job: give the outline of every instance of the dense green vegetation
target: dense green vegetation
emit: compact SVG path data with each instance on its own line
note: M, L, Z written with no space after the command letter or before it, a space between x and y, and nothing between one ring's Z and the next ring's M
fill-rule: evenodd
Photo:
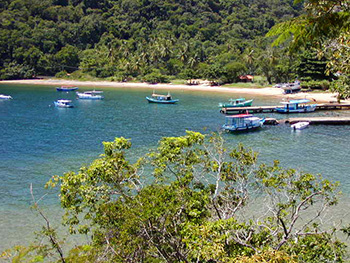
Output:
M282 169L276 160L272 165L258 164L257 153L240 145L236 149L226 150L224 139L216 134L205 136L196 132L187 132L186 136L163 138L159 143L159 147L134 162L127 161L127 152L131 145L130 141L119 137L113 142L104 142L104 154L87 167L82 167L78 173L70 172L62 176L54 176L49 183L50 186L59 186L61 205L65 211L63 222L68 227L71 234L76 233L87 234L91 239L81 246L67 251L49 221L35 204L36 208L46 221L43 231L45 239L41 237L38 242L27 248L18 247L3 254L3 258L8 258L20 262L191 262L345 262L345 245L337 239L338 230L330 221L328 227L323 225L324 215L328 208L337 204L338 193L337 184L316 176L291 169ZM343 232L349 234L349 227L344 227Z
M325 71L330 78L336 72L339 78L331 84L331 90L338 93L338 99L345 98L350 98L350 6L348 1L344 0L307 0L305 3L305 14L274 26L267 35L270 36L279 36L274 42L276 45L287 42L292 53L302 49L312 49L318 52L314 55L310 56L308 55L304 56L305 67L301 70L308 75L305 76L310 77L316 74L318 79L322 76L322 71ZM302 0L296 0L296 2L302 2ZM316 70L311 73L310 70Z
M39 75L56 75L67 78L67 74L76 71L73 77L89 76L121 81L126 79L151 80L163 76L161 80L166 81L168 77L176 76L180 78L203 78L216 79L222 82L234 82L238 74L264 74L271 81L285 81L295 77L292 66L294 59L286 54L287 50L269 47L271 41L264 37L270 28L278 22L285 21L299 15L302 5L293 5L293 0L196 0L190 1L160 0L42 0L3 0L0 5L1 29L0 33L1 59L1 79L28 78Z

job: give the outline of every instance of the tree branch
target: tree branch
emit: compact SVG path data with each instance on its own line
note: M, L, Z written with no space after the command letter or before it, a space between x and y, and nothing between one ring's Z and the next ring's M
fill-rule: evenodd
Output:
M53 230L51 228L50 223L48 219L39 208L38 204L34 197L32 184L30 184L30 191L34 205L35 210L38 212L45 221L46 223L46 228L48 232L48 234L47 234L52 245L56 250L60 257L62 263L65 263L63 252L59 244L52 233ZM39 200L41 200L40 198Z

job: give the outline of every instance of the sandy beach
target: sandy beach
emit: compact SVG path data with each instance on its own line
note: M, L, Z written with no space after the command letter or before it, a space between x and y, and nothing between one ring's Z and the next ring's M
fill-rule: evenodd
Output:
M30 79L28 80L20 80L0 81L0 84L16 84L39 85L45 85L60 86L69 85L93 87L112 87L121 88L125 87L130 88L146 88L154 90L166 89L167 90L188 90L201 92L202 91L217 92L241 94L246 94L262 96L268 96L279 97L287 99L299 99L304 98L309 99L315 102L333 103L336 102L336 93L322 92L323 93L302 92L294 94L283 94L282 89L272 87L262 88L248 88L215 86L197 85L186 85L164 84L133 83L102 81L79 81L71 80L49 79Z

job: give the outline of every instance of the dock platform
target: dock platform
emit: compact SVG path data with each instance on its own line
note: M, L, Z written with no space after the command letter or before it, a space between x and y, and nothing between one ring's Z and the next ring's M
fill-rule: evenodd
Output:
M227 115L234 114L239 114L248 112L251 113L266 113L275 112L277 107L282 107L280 106L251 106L249 107L233 107L221 108L220 113L227 114ZM333 103L329 104L317 104L316 109L316 111L323 110L350 110L350 104L344 104Z
M292 124L299 122L309 122L311 126L312 125L322 124L325 125L349 125L350 123L350 117L302 117L298 118L291 118L284 120L278 122L282 123L281 122Z

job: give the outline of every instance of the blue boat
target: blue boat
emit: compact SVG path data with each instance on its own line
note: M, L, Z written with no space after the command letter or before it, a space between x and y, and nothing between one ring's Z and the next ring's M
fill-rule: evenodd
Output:
M55 106L61 108L72 108L74 107L71 100L59 99L61 100L54 101Z
M59 87L56 87L56 90L59 91L74 91L78 89L78 87L74 86L63 86Z
M167 95L161 95L153 93L151 96L152 97L146 97L149 103L153 103L168 104L173 104L179 101L179 99L172 99L172 97L169 92Z
M298 100L293 100L280 102L285 105L283 106L275 108L277 109L275 110L279 113L304 113L311 112L315 111L317 104L306 104L310 102L310 100L306 99L300 99Z
M257 129L262 127L264 122L265 122L265 118L259 118L250 114L241 114L237 115L227 116L225 118L225 123L222 127L225 131L232 132L236 132L249 131Z

